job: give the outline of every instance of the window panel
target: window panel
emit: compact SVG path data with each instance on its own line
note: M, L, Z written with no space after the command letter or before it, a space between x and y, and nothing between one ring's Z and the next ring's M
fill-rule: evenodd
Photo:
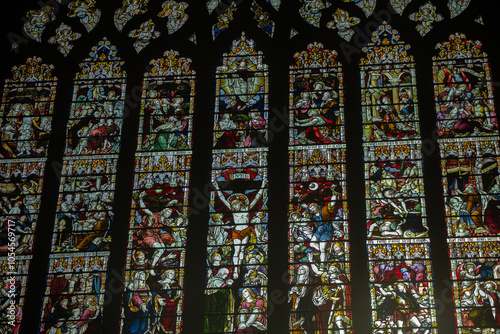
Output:
M0 250L2 301L0 327L9 328L15 332L20 331L29 269L32 258L35 234L39 219L43 181L52 126L52 119L56 89L58 79L51 74L55 66L43 63L40 57L29 57L24 64L12 67L12 77L5 82L0 110L2 146L0 144L0 191L2 195L0 199Z
M372 34L371 43L363 48L367 56L361 59L362 108L365 172L365 185L368 263L369 268L373 333L420 331L428 333L437 333L436 309L427 221L422 163L415 67L413 57L406 51L411 47L400 40L399 33L384 23Z
M214 153L211 182L213 187L210 193L210 204L211 219L209 223L207 258L209 265L207 272L207 287L205 293L205 333L226 333L245 328L253 328L263 330L267 329L267 315L265 314L267 305L268 220L267 211L267 168L256 168L267 164L265 151L254 152L247 148L245 152L238 152L236 159L232 153ZM261 313L256 319L248 313ZM227 313L221 317L219 313ZM250 306L254 301L256 306Z
M106 158L101 156L101 158L84 157L77 160L71 159L64 160L61 181L54 231L52 252L73 252L85 250L96 250L109 249L109 230L113 220L113 210L117 160L110 157Z
M248 53L243 50L247 43L253 49L253 41L243 39L240 46L233 42L233 50L229 54L225 54L223 60L223 66L218 68L216 76L216 102L214 124L214 148L222 149L227 148L261 147L267 145L268 111L268 75L267 66L262 63L262 54L256 52Z
M308 45L307 51L297 52L294 57L295 62L290 68L290 93L289 102L290 112L289 153L289 206L288 210L289 232L289 286L288 297L290 333L338 331L344 333L352 333L349 227L347 205L346 160L343 101L344 101L342 65L336 61L337 51L324 49L322 44L315 42Z
M465 334L476 332L492 332L499 326L496 300L500 294L498 283L500 277L499 253L500 213L499 208L500 196L498 126L494 106L491 74L486 53L483 52L481 42L476 40L468 40L464 34L451 34L448 41L436 45L439 54L433 58L434 94L441 160L442 181L449 251L452 270L451 275L452 280L458 333Z
M46 284L45 298L43 299L42 314L42 321L40 325L40 334L52 330L56 330L62 326L72 329L82 328L99 333L102 322L102 309L104 302L104 298L107 264L109 257L109 252L88 252L72 254L52 254L49 261L49 267Z
M10 254L0 257L1 268L0 275L0 282L2 282L2 296L7 297L8 305L3 304L4 308L2 316L0 320L0 326L6 328L10 328L14 331L20 331L23 312L24 300L26 293L26 289L28 278L28 272L32 256L28 255L17 255L17 252L16 255Z
M80 82L81 85L75 86L71 111L68 126L66 144L66 156L72 155L118 153L120 141L125 93L125 79L112 79L110 80L100 80L103 84L94 85L94 82Z
M267 146L268 131L268 77L267 66L263 62L263 53L254 50L254 42L243 34L233 42L230 52L223 55L223 65L217 68L216 77L216 104L215 108L210 197L209 207L210 217L207 239L207 270L204 313L205 312L204 333L234 333L242 331L258 331L265 334L267 329L268 243L268 194Z
M119 150L120 146L126 83L126 74L121 68L123 61L117 57L117 49L105 38L92 48L89 56L80 65L81 71L75 74L72 102L66 135L66 145L63 158L57 208L54 224L49 267L39 329L39 333L56 332L63 328L95 333L101 333L104 298L104 288L106 283L111 236L110 232L114 215L114 194Z
M182 333L184 294L184 276L189 208L189 190L191 174L192 119L194 110L194 105L196 74L191 68L191 59L179 56L177 51L169 50L164 53L162 58L151 60L150 71L144 74L137 152L135 156L134 178L125 270L124 291L122 300L120 328L121 333L134 333L154 327L158 332L173 333Z
M407 64L392 64L385 66L377 64L368 63L361 66L362 98L362 104L364 109L363 116L363 124L364 140L368 142L379 141L409 139L419 138L418 107L416 103L416 76L414 67Z
M154 61L151 72L146 75L144 83L138 143L138 151L174 151L191 149L192 143L192 116L194 108L195 82L194 74L183 68L185 63L177 64L175 62L179 55L176 51L166 51L163 58Z

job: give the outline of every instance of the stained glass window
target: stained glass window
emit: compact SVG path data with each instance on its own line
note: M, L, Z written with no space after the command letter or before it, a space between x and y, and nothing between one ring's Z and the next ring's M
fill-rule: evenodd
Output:
M66 145L63 160L58 203L54 225L51 251L39 333L56 332L62 327L83 332L100 333L107 266L109 258L110 228L113 222L117 164L120 145L126 82L126 73L121 69L123 62L117 55L117 49L105 38L91 49L89 57L80 64L81 71L77 73L74 79L74 91L66 135Z
M352 38L355 33L352 27L353 27L360 23L360 19L356 17L351 17L347 11L338 8L336 12L333 15L333 20L327 23L327 28L339 30L337 32L339 36L349 42Z
M390 0L391 5L395 12L399 14L400 15L402 15L403 12L406 7L412 0Z
M85 27L88 33L95 28L99 22L101 17L101 10L96 7L96 0L75 0L68 4L69 11L68 13L68 17L78 17L80 21Z
M226 6L226 9L217 16L217 21L212 27L212 37L214 41L221 33L225 31L229 28L229 24L234 20L234 13L237 9L237 2L231 2L230 6ZM210 3L211 2L207 3L207 9L208 7L210 12Z
M42 42L42 35L45 30L47 24L55 20L55 11L54 7L50 6L45 6L38 10L29 10L26 14L27 19L23 26L23 30L28 37L38 42Z
M498 125L494 106L492 81L487 54L483 52L481 42L468 39L463 33L451 34L448 41L437 44L438 55L433 58L434 88L434 96L438 127L437 131L441 157L442 180L449 253L451 261L453 287L458 333L467 334L478 332L488 333L498 329L500 323L498 297L500 293L498 282L500 275L500 200L499 157L500 153Z
M271 37L273 37L275 28L275 23L272 19L271 21L270 15L268 12L264 11L262 7L258 5L258 4L255 0L252 2L251 9L254 14L255 14L253 18L257 23L258 27Z
M464 11L466 10L469 5L470 4L471 0L449 0L447 5L450 12L451 19L459 15Z
M223 64L217 68L216 79L216 104L214 128L214 147L212 158L210 205L210 218L207 239L207 280L205 294L205 333L230 333L244 331L265 331L267 327L268 245L267 170L268 86L268 68L263 62L263 54L255 50L254 42L243 33L233 44L229 53L223 55Z
M329 1L319 0L301 0L302 6L299 10L300 16L308 23L316 27L319 27L322 14L321 11L331 6L331 4Z
M281 4L281 0L266 0L268 3L272 5L275 9L276 10L278 11Z
M172 0L168 0L162 3L162 10L158 13L158 17L167 19L166 25L167 25L168 34L173 34L178 30L185 24L189 17L186 10L189 4L185 2L177 2Z
M441 14L436 12L436 7L429 1L420 7L418 12L409 15L410 20L417 22L416 28L422 37L431 31L433 27L433 23L438 22L443 20L445 18Z
M143 50L149 44L152 39L158 38L161 34L160 32L155 30L155 24L152 19L144 22L140 25L138 29L131 30L129 34L129 37L135 38L134 47L137 53Z
M342 0L345 2L352 2L356 4L359 8L361 8L367 18L368 17L372 14L375 8L377 0Z
M194 109L195 85L195 73L190 67L191 62L189 58L179 57L178 52L171 50L165 52L163 58L150 61L151 70L146 74L143 82L141 112L137 151L135 161L134 185L125 276L121 328L121 333L136 333L138 329L146 329L153 324L160 333L181 333L182 324L184 271L185 260L191 157L192 117Z
M208 0L206 3L207 10L209 14L213 14L212 13L220 4L221 0Z
M362 116L363 124L367 243L372 315L372 328L376 331L402 331L437 333L436 311L434 297L434 289L428 232L422 165L421 143L419 131L416 77L413 57L408 52L410 46L401 41L399 32L384 23L372 34L371 43L363 48L367 56L361 59Z
M295 62L290 68L290 95L289 99L290 117L289 164L290 173L289 178L289 284L288 300L290 312L289 330L293 333L338 331L340 333L352 333L349 232L347 205L343 76L341 65L337 60L337 51L325 49L321 43L316 42L308 45L307 51L297 52L294 57Z
M499 334L500 300L500 197L498 116L493 103L497 83L491 80L499 55L495 32L500 24L489 2L465 0L292 0L133 0L109 1L83 0L50 0L37 2L7 1L2 11L4 30L1 77L5 83L1 105L0 158L0 268L0 334L42 333L47 334L122 333L134 334L261 333L328 334L366 333L377 334ZM400 30L406 42L388 24L376 30L385 19ZM431 58L434 54L434 86L430 86ZM113 45L102 37L111 31Z
M2 301L0 327L10 327L14 332L19 330L22 319L28 271L32 257L35 231L39 222L40 202L47 158L47 149L50 137L56 92L57 79L52 74L54 66L42 63L42 58L32 57L27 59L26 64L12 67L12 77L5 82L0 112L1 117L0 176L1 193L0 206L0 257L1 269L0 278L2 293Z
M148 9L147 6L149 0L123 0L122 7L118 8L114 14L114 23L116 27L119 31L122 31L124 27L133 17L137 15L146 13Z
M73 32L71 27L63 23L62 22L56 30L55 36L50 37L48 41L49 43L58 45L58 50L66 57L73 47L73 41L79 39L82 35L77 32Z

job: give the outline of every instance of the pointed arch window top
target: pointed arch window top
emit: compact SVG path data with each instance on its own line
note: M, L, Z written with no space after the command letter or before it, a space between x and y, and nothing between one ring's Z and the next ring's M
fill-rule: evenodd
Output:
M449 40L445 42L439 43L436 46L436 50L438 50L438 55L432 58L434 61L438 60L455 59L478 58L485 58L489 56L486 53L482 51L482 43L477 40L468 40L465 34L458 32L449 36Z
M400 34L398 30L394 29L388 24L385 21L377 30L372 33L371 39L372 43L369 44L369 46L386 45L393 45L404 44L400 39Z
M117 56L117 49L105 36L99 43L92 48L88 58L84 60L87 62L104 61L121 61L122 59Z
M126 76L126 72L121 68L124 63L117 55L117 49L105 36L99 43L92 48L88 58L84 60L85 61L79 65L82 71L76 74L76 79L89 79L114 78L123 78Z
M53 76L52 72L54 69L54 65L50 64L43 64L41 58L35 56L27 59L26 64L13 66L11 71L12 73L12 78L6 80L7 83L20 82L32 82L53 80L57 80L57 78Z
M297 52L294 56L295 64L290 67L290 69L311 68L320 68L334 66L340 66L340 63L336 59L338 55L335 50L324 49L324 45L318 42L314 42L309 44L306 51Z
M176 75L194 75L197 73L191 69L192 59L184 57L179 57L179 53L174 50L168 50L164 52L163 58L155 59L151 60L149 64L151 66L151 70L144 75L147 77L154 77Z
M267 71L269 67L265 64L263 64L263 52L255 50L255 43L252 39L248 39L244 31L241 36L232 42L232 46L229 54L225 53L223 55L223 65L218 68L218 72L233 72L238 70L237 64L242 65L241 61L242 59L247 59L250 61L245 63L245 65L250 66L252 71Z
M361 49L367 54L366 58L361 58L361 64L399 63L413 62L413 56L409 55L407 51L412 47L400 40L400 33L385 22L373 33L371 38L371 42Z
M240 38L235 39L232 43L232 45L231 50L229 54L224 54L224 57L229 56L237 56L254 55L261 54L263 53L259 51L255 51L255 42L251 39L247 38L245 32L242 32L242 34Z

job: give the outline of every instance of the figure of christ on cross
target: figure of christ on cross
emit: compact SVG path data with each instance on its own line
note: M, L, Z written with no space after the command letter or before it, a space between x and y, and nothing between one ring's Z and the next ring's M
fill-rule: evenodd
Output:
M250 202L247 196L241 193L235 193L226 198L218 185L217 181L213 181L213 184L221 201L232 213L234 226L232 235L232 239L234 247L234 251L232 261L234 267L233 278L237 279L239 275L239 269L244 257L244 253L243 249L248 242L251 235L255 233L252 227L249 226L250 220L250 210L254 207L264 194L265 188L268 181L265 177L262 181L261 188L257 193L253 200Z

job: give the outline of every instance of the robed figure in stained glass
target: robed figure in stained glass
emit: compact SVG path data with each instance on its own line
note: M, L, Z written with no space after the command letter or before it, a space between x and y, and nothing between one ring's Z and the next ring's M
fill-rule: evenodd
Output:
M204 333L220 333L230 331L233 327L234 298L231 287L233 280L229 277L230 273L227 268L221 268L214 276L208 279L207 286L205 293L205 312Z

